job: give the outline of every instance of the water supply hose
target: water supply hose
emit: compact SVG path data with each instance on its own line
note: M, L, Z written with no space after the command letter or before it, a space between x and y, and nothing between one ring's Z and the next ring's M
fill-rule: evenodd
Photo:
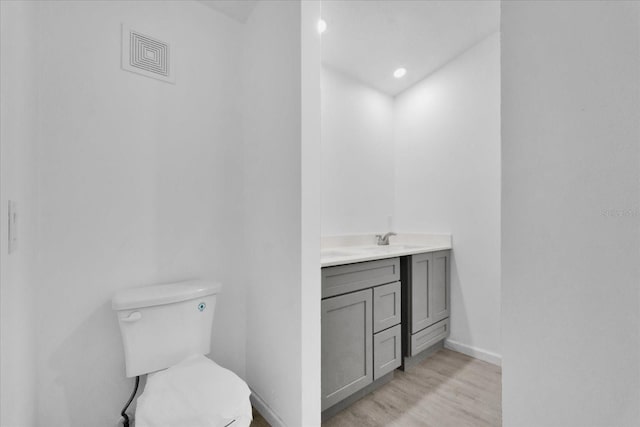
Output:
M134 389L129 399L124 407L121 412L121 416L123 417L123 427L129 427L130 425L130 421L128 416L126 413L126 411L136 395L139 384L140 377L136 375L135 385Z

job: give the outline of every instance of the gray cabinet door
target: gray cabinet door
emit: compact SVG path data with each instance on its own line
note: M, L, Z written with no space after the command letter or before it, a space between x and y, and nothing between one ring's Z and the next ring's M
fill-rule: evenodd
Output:
M409 284L410 293L411 333L414 334L435 323L449 317L450 297L449 285L450 265L450 251L446 250L430 253L424 253L411 256Z
M450 307L450 291L449 287L450 261L450 251L440 251L432 253L431 272L431 282L429 298L429 308L431 323L438 322L449 317Z
M324 410L373 382L373 332L372 289L364 290L322 300L321 311L321 324L322 328L321 337L321 366L322 410Z
M385 330L374 335L374 381L397 368L401 365L402 358L401 333L401 326L399 324L391 328Z
M427 327L433 323L429 305L429 298L431 282L431 275L432 253L422 253L422 254L411 255L410 280L411 328L412 334L417 332Z
M401 286L400 282L393 283L373 288L373 295L374 333L378 332L401 323Z

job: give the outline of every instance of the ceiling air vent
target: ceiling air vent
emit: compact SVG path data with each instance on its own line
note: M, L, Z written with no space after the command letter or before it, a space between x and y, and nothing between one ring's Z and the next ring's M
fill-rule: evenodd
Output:
M128 71L171 83L175 83L175 73L173 68L172 57L173 53L170 44L151 36L132 29L123 24L122 29L122 69Z

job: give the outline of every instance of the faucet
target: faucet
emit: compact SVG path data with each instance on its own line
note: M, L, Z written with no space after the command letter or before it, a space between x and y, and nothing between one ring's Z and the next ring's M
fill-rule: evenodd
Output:
M377 245L389 245L389 237L392 236L396 236L397 234L393 232L389 232L384 235L376 235L377 241Z

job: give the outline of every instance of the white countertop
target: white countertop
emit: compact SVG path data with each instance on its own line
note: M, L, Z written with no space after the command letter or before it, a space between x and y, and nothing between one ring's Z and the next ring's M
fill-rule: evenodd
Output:
M326 267L401 256L451 249L451 234L426 234L412 233L410 234L400 234L396 236L391 236L389 245L381 246L376 244L375 235L357 235L322 237L321 262L321 267Z

